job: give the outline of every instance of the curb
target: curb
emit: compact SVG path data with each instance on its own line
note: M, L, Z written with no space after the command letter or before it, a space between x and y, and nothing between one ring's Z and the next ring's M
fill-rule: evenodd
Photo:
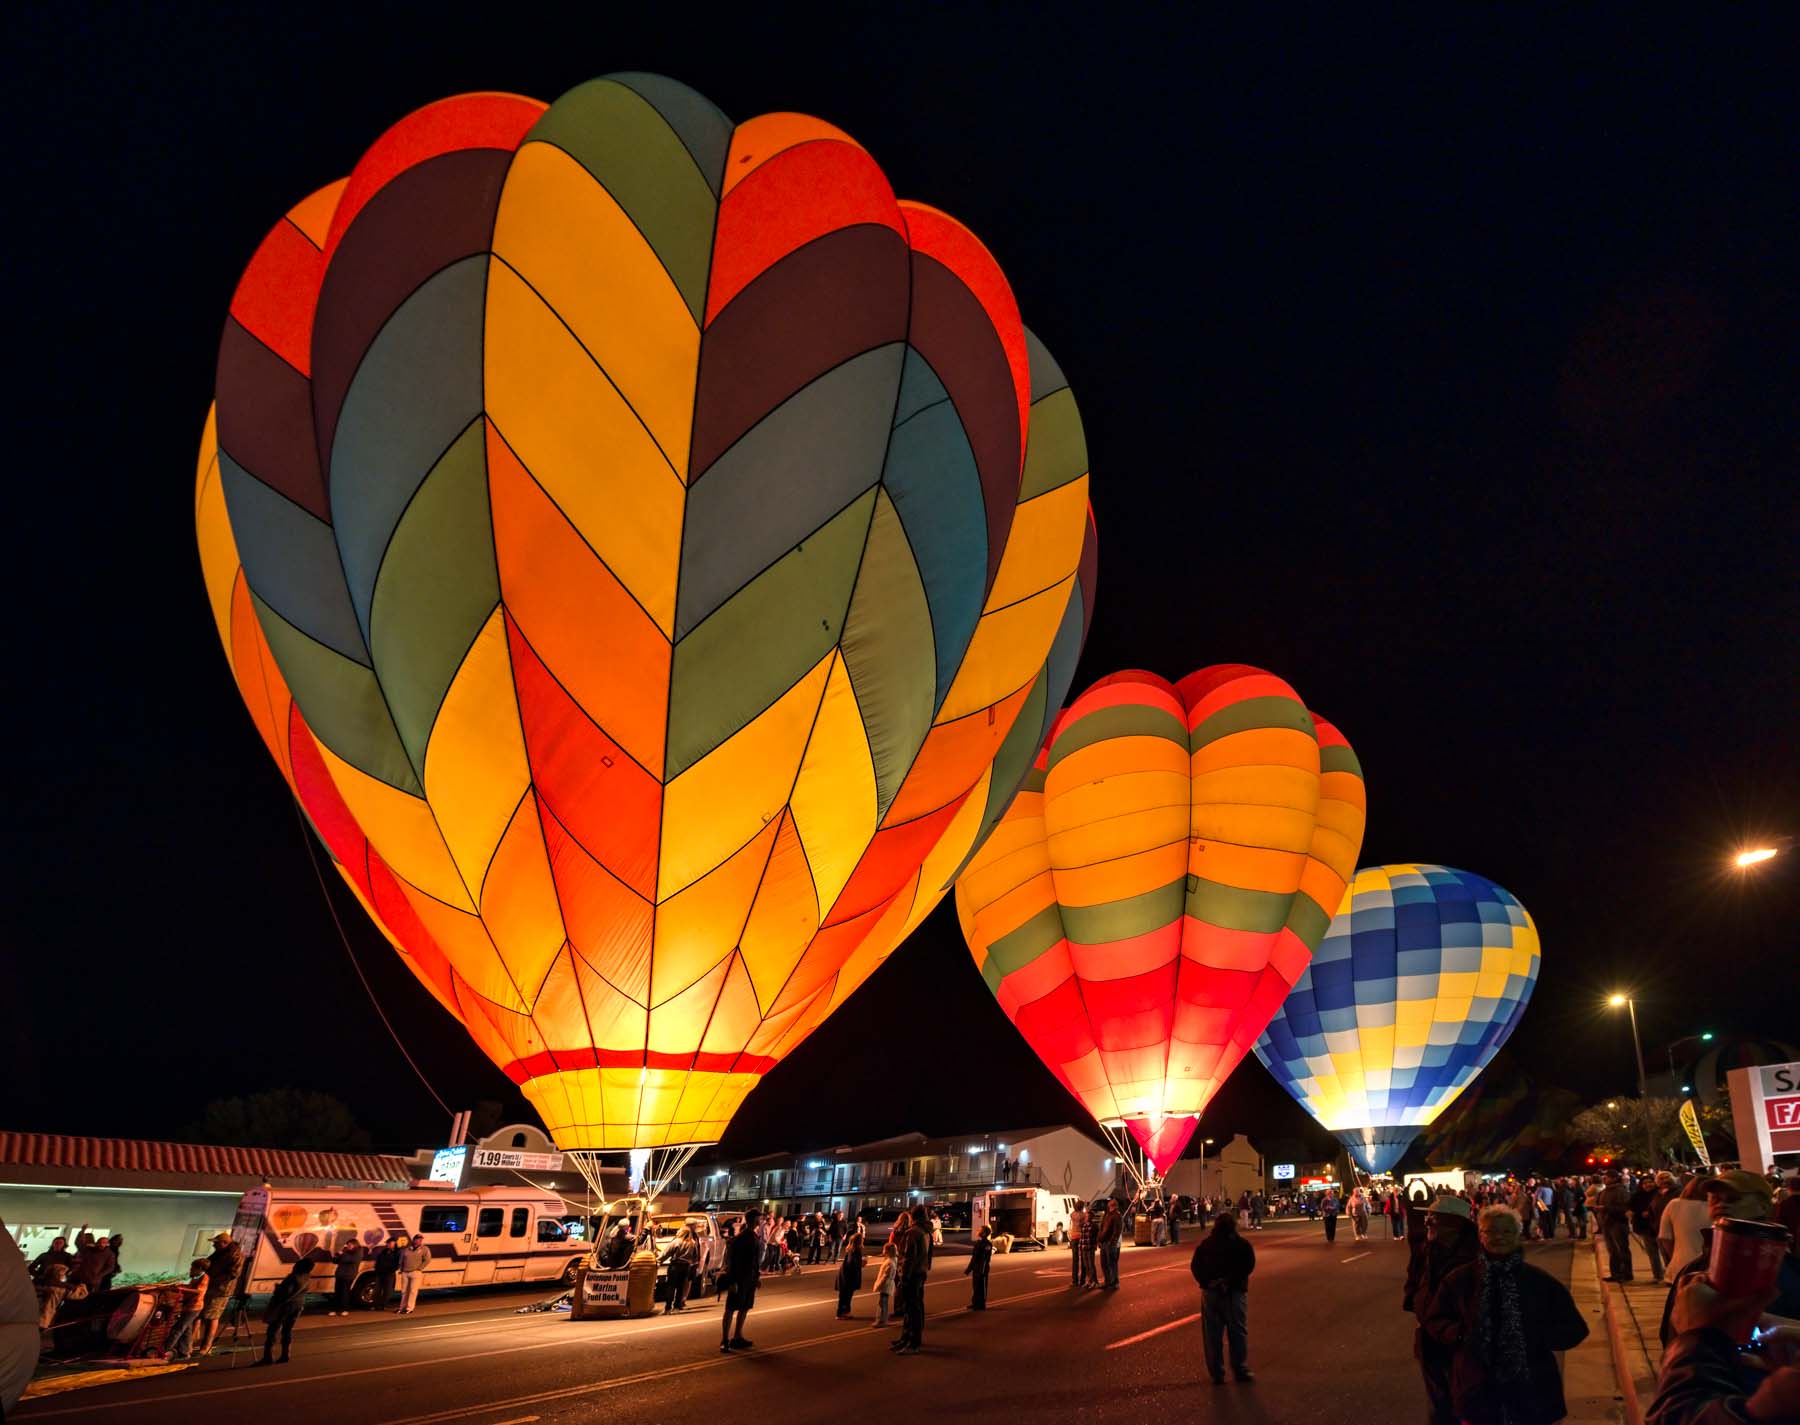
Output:
M1645 1416L1628 1358L1614 1293L1608 1290L1601 1264L1601 1243L1597 1237L1593 1245L1594 1271L1601 1295L1616 1382L1623 1405L1626 1425L1644 1425Z

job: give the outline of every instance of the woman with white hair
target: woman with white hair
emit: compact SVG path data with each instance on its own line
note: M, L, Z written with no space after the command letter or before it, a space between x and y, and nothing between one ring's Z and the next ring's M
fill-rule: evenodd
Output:
M1567 1417L1557 1353L1571 1349L1585 1339L1589 1331L1568 1290L1554 1276L1526 1263L1522 1249L1523 1223L1511 1207L1497 1206L1482 1210L1477 1226L1481 1252L1475 1261L1449 1274L1435 1296L1423 1328L1436 1342L1455 1351L1451 1369L1451 1393L1456 1418L1468 1425L1549 1425Z

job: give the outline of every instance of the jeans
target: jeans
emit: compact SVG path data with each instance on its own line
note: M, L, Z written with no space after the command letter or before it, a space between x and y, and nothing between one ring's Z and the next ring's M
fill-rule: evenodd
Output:
M1082 1250L1080 1237L1071 1238L1071 1279L1072 1285L1079 1286L1083 1283L1083 1275L1082 1266L1084 1254Z
M1121 1245L1118 1238L1110 1242L1102 1245L1100 1253L1105 1287L1116 1288L1119 1284L1119 1258Z
M371 1303L375 1310L383 1310L392 1298L395 1286L396 1272L379 1270L375 1273L375 1281Z
M1328 1213L1323 1215L1325 1238L1328 1243L1334 1243L1336 1234L1337 1214L1333 1213Z
M1633 1270L1630 1252L1630 1235L1628 1222L1621 1220L1605 1220L1602 1227L1608 1258L1608 1273L1614 1280L1627 1281L1632 1280Z
M1664 1265L1658 1240L1654 1232L1650 1233L1638 1232L1634 1233L1641 1248L1648 1259L1653 1279L1659 1283L1663 1278Z
M351 1303L351 1294L356 1279L354 1275L336 1275L334 1283L334 1304L333 1309L340 1313L348 1313Z
M198 1306L184 1311L169 1341L167 1349L170 1356L184 1358L191 1352L194 1336L197 1334L201 1318Z
M1247 1372L1247 1292L1216 1284L1204 1289L1202 1295L1202 1330L1204 1354L1209 1374L1220 1380L1224 1375L1223 1345L1228 1339L1230 1363L1234 1373L1241 1375Z
M401 1301L400 1310L406 1312L413 1311L423 1276L423 1271L404 1271L398 1274L401 1290Z

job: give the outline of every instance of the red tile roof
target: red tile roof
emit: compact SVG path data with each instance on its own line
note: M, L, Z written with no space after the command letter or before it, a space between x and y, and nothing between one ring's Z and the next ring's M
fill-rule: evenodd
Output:
M84 1137L0 1131L0 1164L154 1173L263 1178L272 1177L369 1182L405 1182L411 1177L407 1159L399 1156L322 1151L273 1149Z

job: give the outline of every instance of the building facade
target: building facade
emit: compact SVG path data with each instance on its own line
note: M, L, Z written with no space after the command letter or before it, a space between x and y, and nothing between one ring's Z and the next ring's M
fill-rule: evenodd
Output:
M887 1215L922 1202L967 1203L973 1194L997 1187L1030 1185L1091 1198L1116 1189L1120 1171L1108 1148L1074 1127L1062 1125L933 1138L917 1132L861 1145L845 1145L809 1153L775 1153L731 1161L716 1160L691 1167L685 1181L691 1202L735 1210L757 1205L789 1215L820 1210Z

